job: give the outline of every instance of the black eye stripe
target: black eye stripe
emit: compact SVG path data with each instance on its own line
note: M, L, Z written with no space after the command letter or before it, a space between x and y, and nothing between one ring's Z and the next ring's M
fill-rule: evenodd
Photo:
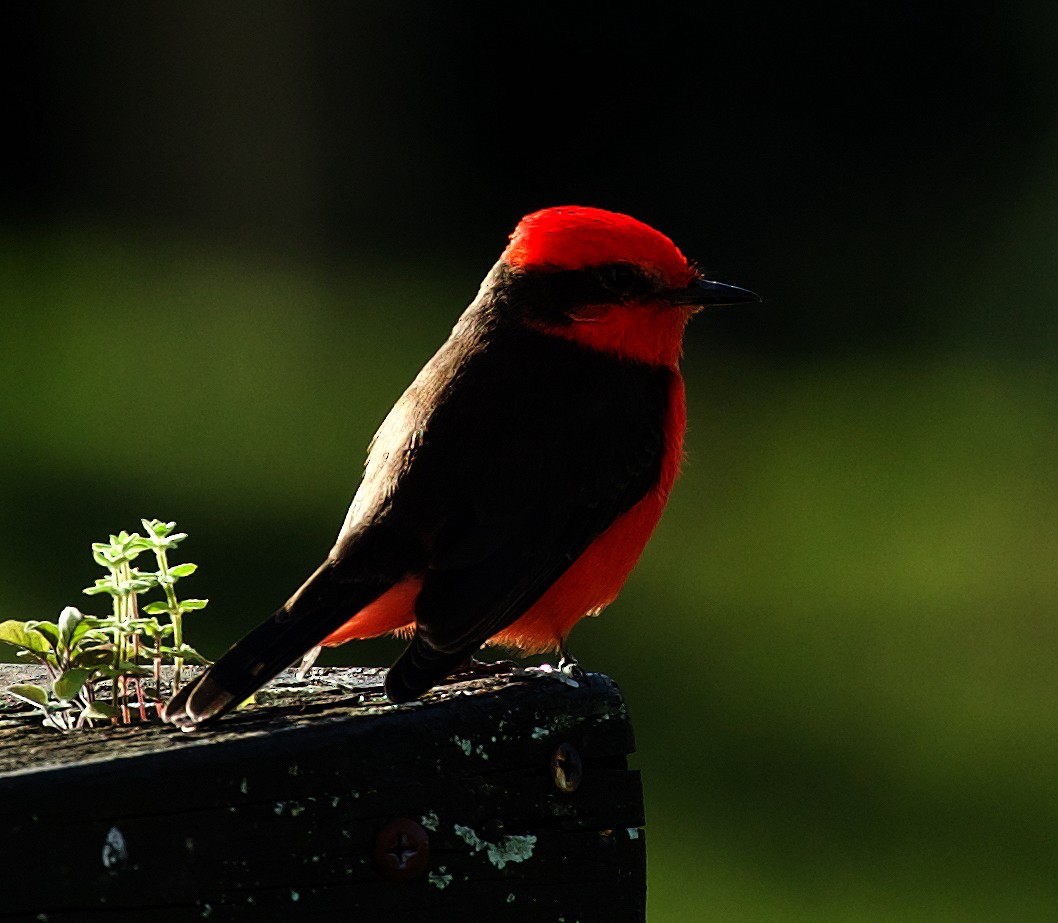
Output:
M581 306L618 301L631 301L661 290L661 285L640 268L628 263L612 263L575 270L515 269L503 264L499 267L492 296L524 316L559 317Z
M612 263L590 269L606 289L625 298L640 297L658 289L657 283L638 267L628 263Z

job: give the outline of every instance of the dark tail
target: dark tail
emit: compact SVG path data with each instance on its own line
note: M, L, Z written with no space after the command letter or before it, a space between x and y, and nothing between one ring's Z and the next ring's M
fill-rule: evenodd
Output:
M387 673L385 691L390 700L396 703L406 702L417 698L447 677L474 654L480 645L476 644L456 651L442 651L433 647L417 632L405 650Z
M394 584L396 580L377 578L359 581L340 580L336 575L334 562L327 560L285 605L234 645L215 663L167 703L162 718L186 730L217 719L236 707Z

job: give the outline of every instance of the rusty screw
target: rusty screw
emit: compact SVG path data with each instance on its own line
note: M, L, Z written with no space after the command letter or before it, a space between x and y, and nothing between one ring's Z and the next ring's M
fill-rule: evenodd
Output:
M376 839L374 854L376 864L385 877L394 881L406 881L424 874L429 862L430 852L428 836L422 827L411 819L401 818L391 821L382 828Z
M551 760L551 767L553 779L558 789L566 793L572 793L578 789L583 779L583 767L581 758L575 747L567 743L562 743L553 752Z

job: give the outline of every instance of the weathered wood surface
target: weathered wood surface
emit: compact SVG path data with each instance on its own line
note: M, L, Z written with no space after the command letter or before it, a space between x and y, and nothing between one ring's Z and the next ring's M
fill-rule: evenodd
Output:
M422 702L394 707L381 694L381 669L315 670L308 686L286 673L256 706L228 717L213 729L187 734L154 724L62 734L21 717L10 701L0 707L0 841L7 871L0 920L45 920L56 923L84 920L335 920L380 913L389 921L636 921L644 919L645 863L642 792L638 773L626 767L634 742L619 690L608 677L592 673L575 688L553 675L521 672L451 684L431 692ZM7 666L0 668L0 684L13 680ZM562 745L558 782L552 760Z

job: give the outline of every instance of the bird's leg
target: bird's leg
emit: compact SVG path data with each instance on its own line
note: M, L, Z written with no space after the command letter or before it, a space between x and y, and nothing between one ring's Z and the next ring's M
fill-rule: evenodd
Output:
M317 645L304 654L298 669L296 675L299 680L304 680L322 651L322 647Z
M577 680L583 680L587 675L577 660L568 650L566 639L564 637L559 644L560 660L558 666L558 670L572 679Z

